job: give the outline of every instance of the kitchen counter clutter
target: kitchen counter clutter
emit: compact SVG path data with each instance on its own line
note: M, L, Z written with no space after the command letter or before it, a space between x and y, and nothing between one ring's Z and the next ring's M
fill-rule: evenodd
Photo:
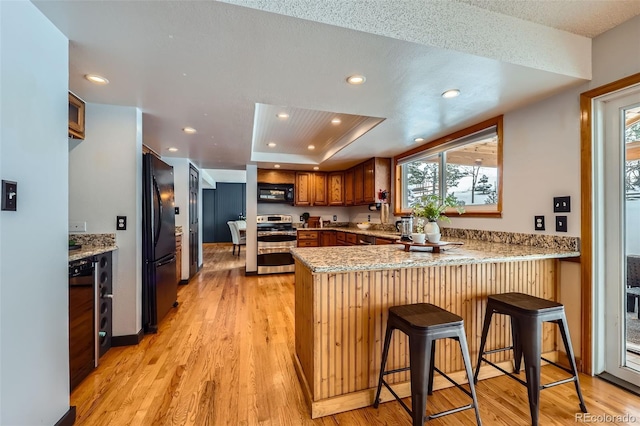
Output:
M295 350L294 363L312 418L316 418L371 405L375 396L389 307L415 303L431 303L462 317L464 321L471 359L477 359L488 294L519 292L551 300L559 300L559 259L580 256L578 239L543 235L492 234L484 232L474 236L488 240L462 239L445 233L442 240L463 242L462 246L454 246L439 253L411 251L405 253L403 245L356 245L348 247L293 248L291 252L295 260ZM466 381L461 355L456 345L447 343L437 350L435 364L456 381ZM491 325L486 347L498 348L512 345L508 319L499 316ZM400 369L408 365L407 338L393 338L386 370ZM550 325L545 325L541 346L544 358L554 361L558 359L556 332ZM410 396L409 372L404 371L386 377L394 390L401 398ZM492 362L507 370L512 369L512 353L508 351L488 355ZM481 380L501 374L498 370L483 365L478 376ZM443 378L435 376L434 391L452 385ZM390 392L382 390L381 402L394 399ZM496 241L519 241L523 244L508 244Z
M69 261L73 261L96 255L102 254L108 252L113 251L118 249L115 242L115 234L69 234L69 240L75 242L76 246L80 244L81 248L73 250L69 250Z

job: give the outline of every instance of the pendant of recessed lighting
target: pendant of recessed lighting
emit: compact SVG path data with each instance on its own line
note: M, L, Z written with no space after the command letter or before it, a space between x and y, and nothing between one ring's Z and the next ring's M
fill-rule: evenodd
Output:
M108 79L102 76L95 74L88 74L84 76L87 80L97 85L106 85L110 82L109 81Z
M197 133L197 130L195 128L191 127L186 127L182 129L184 133L189 134L193 134Z
M456 97L460 95L460 90L458 89L451 89L444 92L443 92L441 96L444 98L452 98Z
M366 77L363 75L351 75L346 78L346 81L350 84L354 85L358 85L362 84L366 81Z

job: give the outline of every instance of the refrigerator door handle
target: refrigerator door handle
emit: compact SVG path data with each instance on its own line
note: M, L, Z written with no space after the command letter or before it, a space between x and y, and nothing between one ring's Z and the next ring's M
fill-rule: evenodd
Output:
M156 267L159 267L176 261L176 256L172 254L156 261Z
M157 218L157 225L155 222L154 244L156 244L159 238L161 230L162 224L162 203L160 191L155 176L153 178L154 199L157 203L158 208L156 211L157 213L155 218L154 216L154 222Z

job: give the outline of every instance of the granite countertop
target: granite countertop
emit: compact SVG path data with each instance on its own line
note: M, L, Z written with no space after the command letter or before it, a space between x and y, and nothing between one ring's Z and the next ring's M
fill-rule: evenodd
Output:
M117 250L119 248L115 245L101 246L88 246L84 245L79 249L73 250L69 250L69 261L73 261L100 254L108 252Z
M383 245L340 246L309 248L292 248L291 252L294 258L300 261L314 273L324 273L366 270L374 270L464 264L500 262L519 260L534 260L539 259L576 257L580 255L580 251L565 250L515 244L509 244L447 237L445 241L459 241L465 244L461 246L453 246L446 248L440 253L432 253L428 251L416 251L404 252L404 246L399 244ZM359 232L369 232L357 230Z

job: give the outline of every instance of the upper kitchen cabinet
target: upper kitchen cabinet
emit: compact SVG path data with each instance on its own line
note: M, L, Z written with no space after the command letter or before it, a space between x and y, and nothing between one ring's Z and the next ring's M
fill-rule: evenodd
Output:
M344 172L332 172L328 174L328 206L340 206L345 205L344 192Z
M378 202L378 190L389 190L391 183L390 175L391 163L391 159L387 158L371 158L353 168L354 204L357 205L369 204Z
M296 177L296 173L293 171L282 170L277 170L257 169L257 182L261 183L278 184L295 184Z
M81 139L85 139L85 102L69 91L68 98L69 109L68 120L68 131L69 137Z
M350 169L344 172L344 194L345 206L354 206L354 169Z
M295 206L324 206L328 205L327 183L327 174L319 172L314 173L310 172L295 172Z

